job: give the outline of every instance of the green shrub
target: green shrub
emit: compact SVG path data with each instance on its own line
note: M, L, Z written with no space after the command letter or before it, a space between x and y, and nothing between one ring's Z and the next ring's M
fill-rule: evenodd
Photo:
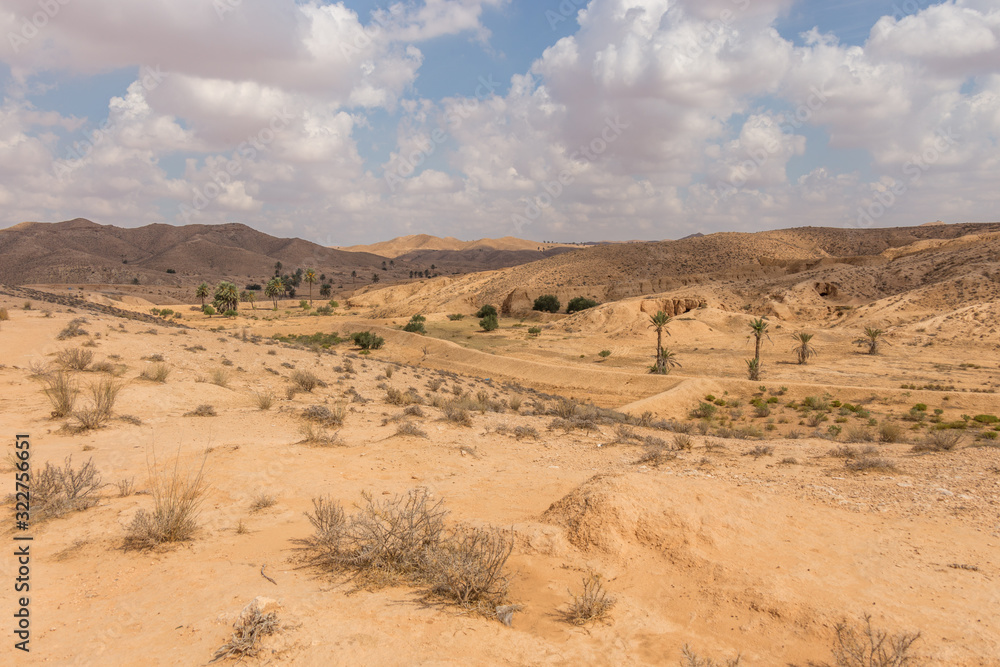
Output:
M351 340L363 350L377 350L382 348L385 342L383 338L374 334L369 331L363 331L351 335Z
M482 318L480 322L480 325L483 330L489 332L495 330L499 328L499 324L497 316L492 314L489 314Z
M610 350L603 350L598 353L600 357L605 359L610 356L612 354Z
M553 313L557 313L561 307L561 304L555 295L547 294L536 298L533 305L533 310Z
M539 327L530 327L527 331L529 335L533 337L537 337L542 331L543 330Z
M208 304L203 306L202 311L204 314L210 317L217 313L214 307Z
M988 414L981 414L973 417L973 420L979 423L986 424L994 424L1000 422L1000 418L994 415Z
M596 301L583 297L575 297L568 302L566 312L570 314L595 307L600 304Z
M914 410L922 412L926 412L928 408L927 404L919 403L913 406L912 410Z
M456 313L448 315L448 319L451 321L459 321L463 319L464 319L465 315Z
M483 305L475 315L475 317L480 318L484 318L491 315L498 318L498 312L494 306L490 305Z

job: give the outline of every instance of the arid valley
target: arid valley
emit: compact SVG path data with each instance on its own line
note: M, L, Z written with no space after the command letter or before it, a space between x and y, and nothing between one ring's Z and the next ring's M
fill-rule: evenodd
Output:
M121 229L78 220L1 230L0 337L5 489L20 467L14 436L30 436L32 653L15 664L326 664L1000 665L1000 337L1000 223L853 230L808 227L751 234L720 233L677 241L568 247L481 242L486 251L418 239L412 261L404 244L385 256L269 237L240 226ZM885 662L852 662L851 651L882 636ZM276 273L298 289L269 297L266 286ZM664 354L664 373L655 373L658 312ZM469 271L479 252L489 252L497 264ZM230 281L241 293L233 304L217 286ZM0 573L16 579L16 563L7 557ZM747 379L759 340L758 379ZM534 309L548 295L560 308Z

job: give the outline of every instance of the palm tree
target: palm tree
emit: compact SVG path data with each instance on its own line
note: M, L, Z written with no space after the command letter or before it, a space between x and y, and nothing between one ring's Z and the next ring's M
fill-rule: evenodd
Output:
M672 317L668 315L663 311L659 311L654 315L650 316L650 328L654 328L657 334L655 373L660 374L666 374L666 361L663 357L662 335L665 330L669 337L670 333L665 327L672 321Z
M256 300L254 291L248 291L247 296L245 300L246 302L251 304L252 309L256 310L255 303Z
M222 281L216 286L214 298L214 302L219 311L224 313L230 310L237 310L239 301L239 291L233 283L226 281Z
M312 287L317 281L317 275L315 271L311 268L306 270L304 274L303 279L309 286L309 296L310 306L312 303Z
M320 294L322 298L327 298L331 297L332 285L325 283L321 285Z
M278 306L278 297L283 294L284 290L281 279L277 277L273 277L267 283L264 290L265 295L273 301L274 309L277 310Z
M872 355L876 355L880 349L882 345L888 345L889 341L884 337L886 332L882 329L871 327L865 327L863 336L855 340L854 344L862 346L867 345L868 349L867 354Z
M669 373L673 367L680 367L682 364L677 359L675 353L665 347L660 350L659 357L656 368L658 373L663 374L669 374ZM662 368L662 372L658 370Z
M357 277L357 272L356 270L352 270L351 274L352 280L352 285L354 284Z
M277 261L274 266L275 274L276 277L279 276L281 270L283 265L280 261Z
M769 334L767 332L769 324L762 318L757 318L759 319L752 320L749 325L752 331L751 335L755 340L755 354L754 359L757 360L759 365L762 340L765 336L770 340Z
M791 335L797 344L793 349L797 354L799 364L806 364L809 357L818 355L816 349L809 344L815 335L803 332L798 332Z
M758 381L760 378L761 367L759 358L745 360L748 367L748 379L752 381Z
M380 279L380 277L377 273L373 273L372 278L372 283L378 283Z
M202 282L196 289L196 298L201 299L202 307L204 307L205 303L205 299L209 296L210 292L209 286L206 282Z

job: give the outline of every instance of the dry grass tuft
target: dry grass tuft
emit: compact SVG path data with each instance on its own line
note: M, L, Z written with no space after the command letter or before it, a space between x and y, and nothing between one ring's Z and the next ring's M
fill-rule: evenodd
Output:
M82 348L66 348L57 353L56 359L56 363L65 370L85 371L93 360L94 352L90 350L86 350Z
M963 440L962 434L954 430L933 430L927 434L924 440L913 446L912 451L917 452L941 452L954 450Z
M117 381L112 377L108 376L89 386L89 391L92 403L90 407L73 413L78 422L75 428L80 431L102 428L111 418L114 405L120 392L124 386L124 383Z
M215 409L211 404L201 404L191 411L184 413L184 416L213 417L217 415Z
M81 325L89 322L84 318L75 318L69 322L65 328L57 335L57 340L64 340L72 337L89 335L88 332L82 329Z
M397 436L405 436L420 437L424 438L428 437L426 432L422 430L414 423L410 421L404 421L397 426L397 429L394 435Z
M230 372L221 368L212 371L210 382L223 388L228 388L230 380Z
M710 658L703 658L698 655L685 644L682 648L682 653L683 659L681 663L681 667L739 667L741 660L740 654L731 659L726 659L724 663L718 663L714 660Z
M616 600L604 589L601 577L595 573L591 573L583 578L583 591L578 595L571 593L572 600L568 609L564 614L565 621L577 625L583 625L589 622L606 619Z
M264 411L269 410L273 405L275 398L274 392L267 390L255 391L252 392L255 403L258 409Z
M170 373L170 369L165 363L157 363L144 368L139 377L143 379L159 383L165 383Z
M125 551L150 549L160 544L189 540L197 528L197 517L208 486L204 473L205 457L197 469L181 470L179 450L171 468L158 469L154 451L152 461L147 463L150 491L153 497L154 508L151 513L143 509L139 510L126 530L124 545Z
M329 433L322 425L317 426L311 422L307 422L300 427L300 432L303 438L299 443L314 446L323 447L342 446L346 443L340 440L338 432Z
M297 391L301 391L311 393L317 387L326 385L315 375L308 371L296 370L291 374L290 379Z
M250 508L249 507L251 513L255 513L276 505L277 501L274 496L261 491L255 494L251 501Z
M76 400L80 392L77 385L68 373L60 371L55 373L41 376L45 385L44 393L50 401L53 409L50 415L54 418L62 418L70 415L73 411Z

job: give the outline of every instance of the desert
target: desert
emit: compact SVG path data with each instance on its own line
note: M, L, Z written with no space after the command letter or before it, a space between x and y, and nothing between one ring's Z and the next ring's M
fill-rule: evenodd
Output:
M844 648L868 640L866 622L914 664L998 665L997 505L1000 494L996 317L1000 235L991 224L850 232L816 228L587 248L513 268L341 290L332 299L287 297L242 302L227 314L203 310L193 282L142 279L139 285L2 286L4 429L30 435L34 484L48 468L51 488L32 497L32 643L57 664L204 664L211 660L306 664L664 664L852 664ZM359 559L365 516L386 536L415 518L438 523L436 566ZM553 293L590 297L597 304L569 315L532 309L534 299ZM655 314L664 313L671 362L665 374L648 372L656 356ZM759 380L746 379L755 321L765 321ZM816 353L800 363L793 335L806 330ZM499 327L487 332L475 311L494 303ZM192 505L175 535L157 523L171 524L189 494ZM878 327L886 344L871 355L863 332ZM11 453L2 474L14 474L19 460Z

